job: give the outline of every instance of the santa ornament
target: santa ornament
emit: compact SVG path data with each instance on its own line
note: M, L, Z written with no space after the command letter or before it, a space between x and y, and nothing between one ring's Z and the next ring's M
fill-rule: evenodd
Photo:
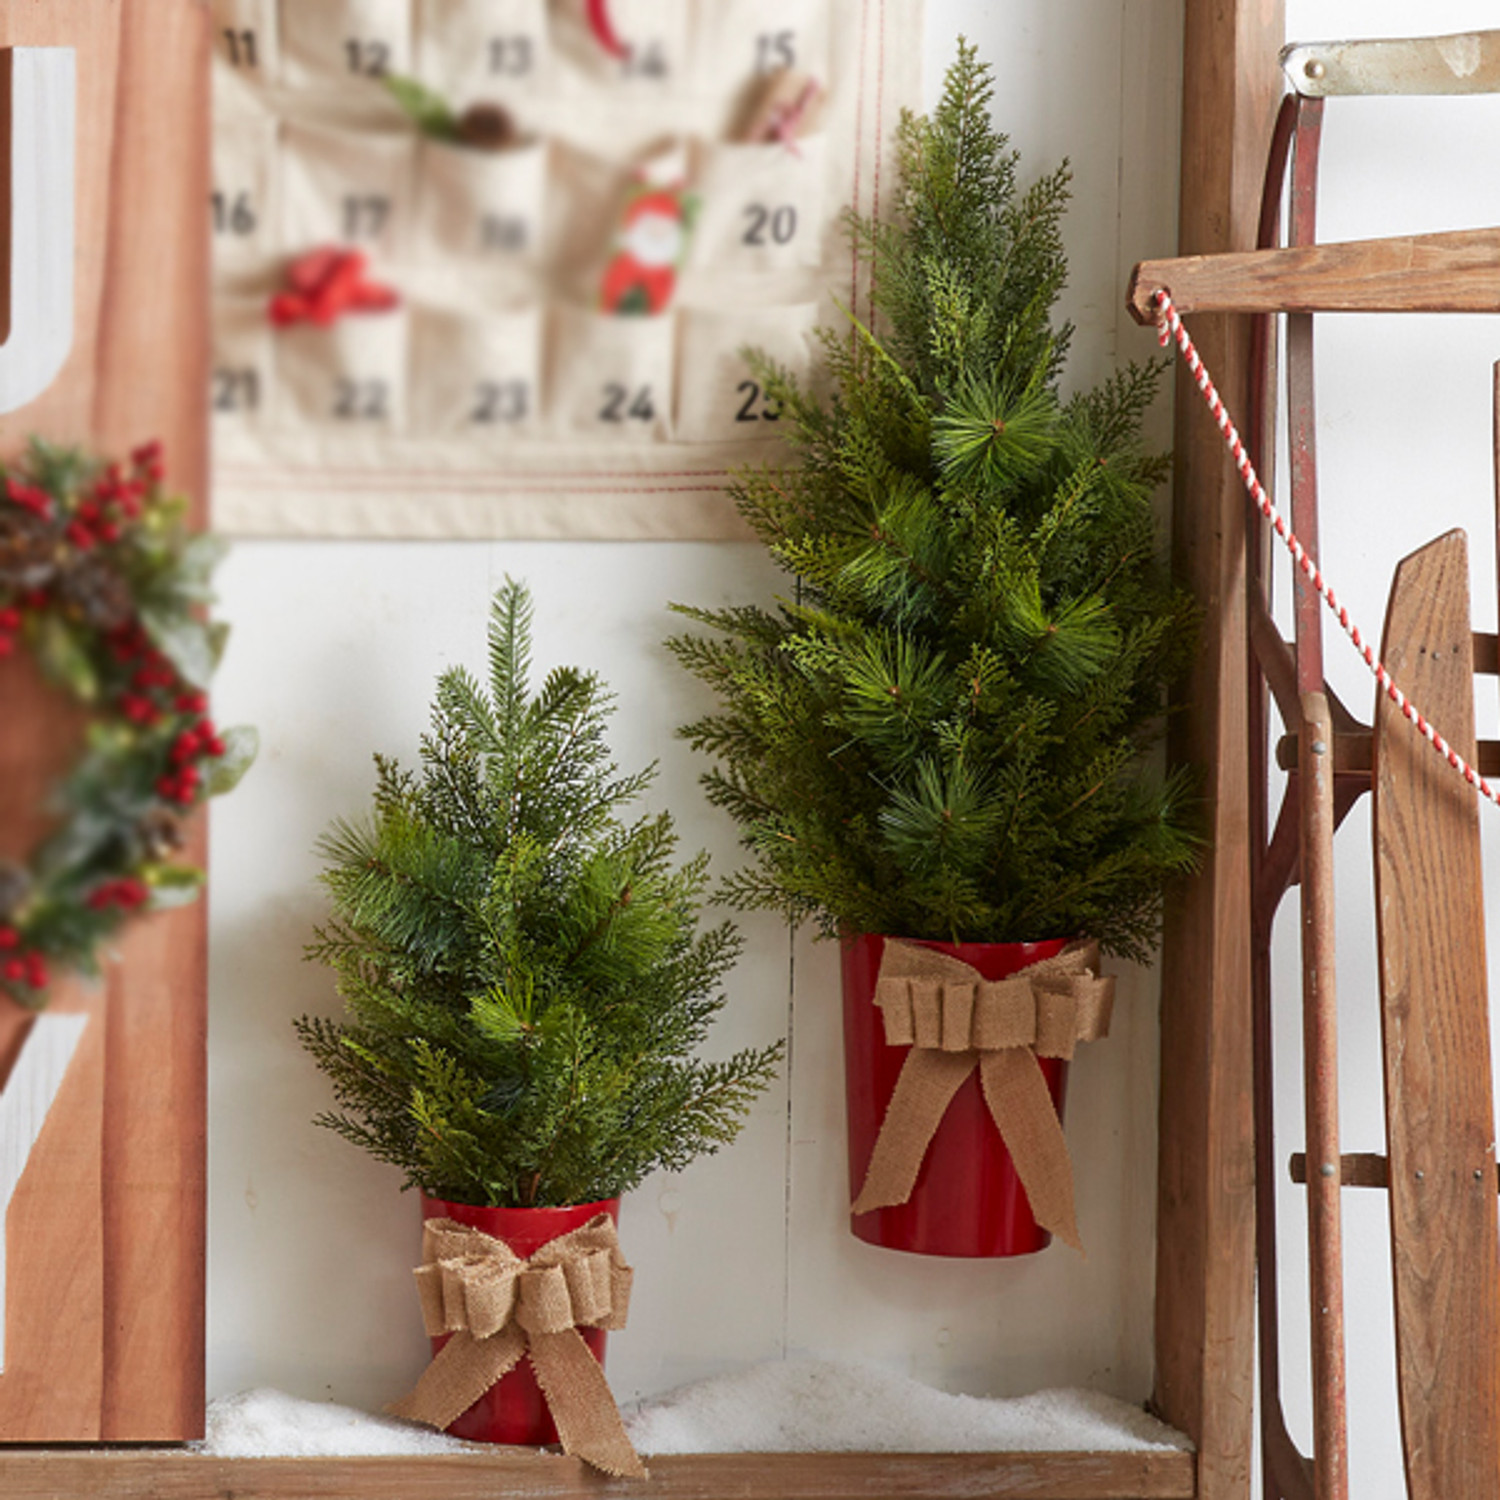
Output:
M600 306L605 313L629 316L655 316L664 313L670 305L689 242L698 200L686 189L686 153L675 149L635 171L602 281Z

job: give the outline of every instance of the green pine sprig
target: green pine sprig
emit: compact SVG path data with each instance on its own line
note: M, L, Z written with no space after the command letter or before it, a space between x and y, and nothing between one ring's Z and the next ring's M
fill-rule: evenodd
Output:
M1192 652L1195 606L1163 573L1151 503L1168 461L1144 448L1140 427L1165 371L1161 364L1133 365L1068 398L1058 390L1072 330L1052 316L1067 275L1061 228L1070 188L1066 165L1023 187L1017 157L991 122L993 76L964 43L932 116L904 118L898 136L901 214L895 223L852 222L856 247L872 277L877 319L822 338L820 381L809 387L758 355L751 362L798 451L795 465L742 471L731 490L740 512L798 588L773 608L678 609L700 629L670 642L681 663L714 690L719 704L683 732L714 763L704 778L709 799L736 819L753 862L723 886L725 900L814 920L826 935L856 930L973 942L1092 936L1117 953L1144 958L1155 941L1166 882L1194 866L1199 847L1188 775L1155 771L1149 751L1159 736L1167 690Z
M305 1016L297 1025L302 1041L333 1085L336 1106L318 1121L405 1174L406 1183L444 1200L492 1206L559 1206L615 1198L660 1166L675 1169L733 1139L779 1061L781 1047L744 1050L719 1063L696 1056L724 1002L722 983L741 950L732 925L697 929L709 877L706 855L675 863L677 837L670 816L620 817L650 784L655 769L623 774L611 762L606 733L613 701L598 676L562 667L531 691L532 608L524 587L509 582L494 600L486 681L456 667L443 675L415 772L377 757L374 805L367 818L334 822L320 844L333 911L307 952L333 970L346 1009L343 1021Z

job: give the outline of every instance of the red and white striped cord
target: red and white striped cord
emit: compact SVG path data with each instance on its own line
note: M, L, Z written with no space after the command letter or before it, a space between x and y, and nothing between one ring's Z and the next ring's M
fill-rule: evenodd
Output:
M1454 770L1486 799L1500 806L1500 796L1466 759L1457 752L1401 691L1351 618L1314 560L1309 556L1267 494L1211 378L1167 291L1159 290L1154 294L1160 343L1166 348L1175 340L1212 415L1229 448L1247 492L1290 553L1297 566L1336 617L1385 694Z

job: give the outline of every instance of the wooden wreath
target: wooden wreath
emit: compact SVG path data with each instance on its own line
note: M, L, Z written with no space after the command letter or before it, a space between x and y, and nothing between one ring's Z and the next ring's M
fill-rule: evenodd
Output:
M153 443L134 451L127 466L102 463L79 451L33 442L23 461L0 469L0 658L25 645L46 677L89 711L85 751L51 793L52 831L26 863L0 858L0 991L33 1009L42 1006L55 975L63 971L98 972L98 949L138 910L179 905L196 897L204 874L175 860L185 817L205 798L231 789L254 758L257 736L247 727L220 734L207 716L206 690L228 632L206 618L211 575L223 551L218 539L187 531L184 502L164 494L161 445Z

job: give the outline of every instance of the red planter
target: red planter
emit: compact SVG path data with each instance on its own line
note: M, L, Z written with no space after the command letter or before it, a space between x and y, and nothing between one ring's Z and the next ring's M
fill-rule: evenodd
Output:
M544 1446L558 1442L557 1432L529 1360L525 1358L446 1430L453 1436L475 1442L532 1446ZM619 1198L564 1208L488 1208L434 1200L422 1195L423 1219L448 1218L505 1242L517 1256L528 1258L545 1244L584 1225L603 1212L618 1224ZM603 1329L578 1329L599 1364L603 1365L607 1335ZM447 1342L447 1335L432 1339L434 1356Z
M853 1234L863 1241L886 1248L935 1256L981 1258L1025 1255L1044 1249L1052 1239L1034 1220L1026 1194L982 1096L977 1070L961 1085L935 1135L909 1201L904 1204L850 1217ZM845 1062L851 1201L858 1195L890 1099L910 1048L887 1045L874 996L886 938L861 934L845 942L842 956L845 1033ZM995 944L920 943L971 965L986 979L999 980L1063 950L1065 938L1031 943ZM1066 1086L1067 1062L1044 1058L1039 1061L1061 1118Z

